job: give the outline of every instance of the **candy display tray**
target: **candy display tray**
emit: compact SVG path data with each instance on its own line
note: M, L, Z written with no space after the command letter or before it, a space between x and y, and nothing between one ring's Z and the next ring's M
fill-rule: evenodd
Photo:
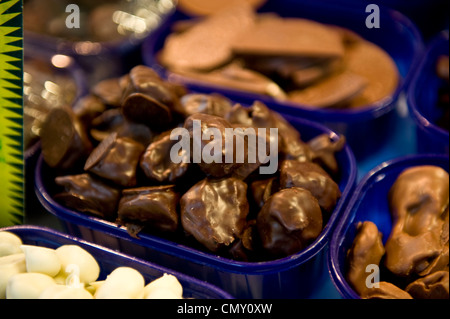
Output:
M82 239L153 262L208 282L223 289L236 298L251 298L255 299L278 298L311 298L321 286L323 282L329 280L325 257L330 236L350 195L356 184L357 172L355 160L352 152L348 145L337 154L337 160L341 170L341 176L338 182L342 195L327 224L317 239L309 247L298 253L285 258L273 261L252 263L246 262L238 262L194 249L182 244L147 234L140 234L138 239L134 238L128 234L125 228L99 218L66 209L56 202L52 197L54 190L53 174L44 162L42 155L38 161L35 178L37 197L45 209L58 218L67 233ZM321 134L328 134L332 140L337 141L340 137L333 132L318 124L305 120L286 116L287 120L297 129L301 132L303 141L307 141Z
M11 232L19 236L24 244L29 245L35 245L55 249L63 245L76 245L88 251L96 260L100 266L100 270L99 280L104 280L108 274L119 267L130 267L140 272L147 283L157 279L166 274L170 274L176 277L183 287L183 297L197 299L233 299L229 294L216 287L209 284L185 275L149 262L111 250L96 244L44 227L34 226L29 225L27 226L14 226L0 229L0 231L6 231Z

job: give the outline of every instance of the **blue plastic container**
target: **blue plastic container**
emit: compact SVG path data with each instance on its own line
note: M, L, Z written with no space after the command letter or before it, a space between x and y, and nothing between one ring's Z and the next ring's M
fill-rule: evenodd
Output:
M357 227L359 222L371 221L376 224L379 230L383 235L383 243L385 244L390 234L392 227L391 215L388 204L388 192L400 174L406 169L417 166L426 165L435 165L449 171L449 157L444 155L414 155L412 156L404 157L383 163L369 172L357 187L345 212L338 224L332 236L328 257L328 264L330 273L335 286L343 298L348 299L360 299L359 295L356 293L346 280L346 260L347 252L350 248L356 235Z
M76 245L88 251L96 260L100 267L100 271L99 280L103 280L114 270L119 267L130 267L140 272L144 277L146 284L160 277L165 274L170 274L175 276L183 287L183 297L197 299L234 299L229 294L214 286L166 268L106 248L44 227L30 226L15 226L1 229L0 231L6 231L14 233L21 238L23 243L29 245L36 245L55 249L63 245Z
M397 64L401 78L400 84L393 96L374 105L370 105L357 110L315 110L290 102L278 102L270 97L249 93L245 93L227 88L207 85L200 85L187 82L182 83L194 90L214 90L247 104L256 99L263 101L273 109L279 112L322 123L337 133L344 134L353 150L357 159L369 156L388 139L395 127L397 116L395 110L399 97L406 89L422 54L423 46L422 37L416 26L406 17L400 13L380 6L380 29L370 29L366 27L366 18L370 15L366 11L366 4L342 1L306 1L284 0L270 0L257 12L273 12L285 17L301 17L324 23L345 27L354 31L366 39L378 45L387 51ZM166 78L170 78L170 72L158 63L157 54L164 46L165 40L171 32L171 26L178 21L191 18L181 12L177 11L143 44L143 57L145 64L159 70L161 75Z
M310 298L316 294L320 294L324 298L333 298L337 295L336 291L323 294L319 291L324 282L329 281L329 277L326 265L326 252L332 231L338 222L350 196L356 184L357 172L355 160L351 150L348 146L336 155L342 173L338 183L341 190L342 196L324 229L315 242L306 249L286 258L274 261L254 263L235 261L197 250L187 246L147 234L140 234L140 239L132 238L124 228L101 219L66 209L52 199L52 190L55 186L51 172L40 157L36 171L36 193L43 206L60 220L68 233L74 236L147 260L154 262L213 284L221 288L237 298L249 299L271 299ZM335 142L340 136L320 125L309 121L285 117L301 132L303 140L307 141L321 134L328 134Z
M438 119L443 115L443 110L437 107L438 97L438 90L445 82L438 77L436 71L436 67L439 56L444 55L449 55L449 33L447 31L439 34L430 44L427 52L418 69L408 93L408 105L412 116L417 125L418 152L423 153L449 154L449 132L436 124Z
M87 38L79 41L37 33L24 29L24 50L32 52L41 51L53 54L63 54L71 56L78 62L87 73L89 82L92 85L104 79L120 76L128 72L130 68L141 63L141 46L145 36L137 36L131 35L119 40L98 42ZM133 19L134 12L142 11L147 12L147 16L150 21L146 21L148 29L145 34L150 36L153 31L174 9L173 1L163 1L150 0L130 1L128 0L123 2L130 6L133 5L139 6L130 11L122 12L124 18L125 28L130 27L125 24L137 25L142 24L143 18ZM81 19L80 24L80 28L88 28L87 23ZM68 6L72 1L66 1ZM67 11L67 17L72 13Z

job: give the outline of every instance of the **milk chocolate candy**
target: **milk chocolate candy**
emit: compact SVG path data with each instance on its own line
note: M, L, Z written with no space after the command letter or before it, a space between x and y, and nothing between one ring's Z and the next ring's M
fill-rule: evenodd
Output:
M308 246L320 235L323 225L322 213L317 200L308 190L300 188L292 188L282 190L272 195L264 205L257 217L257 226L259 235L264 249L274 257L284 257L298 252L304 249Z
M314 197L318 200L320 207L327 213L332 212L341 196L341 193L339 187L335 181L330 177L328 173L315 163L307 162L301 162L292 160L288 160L281 163L280 176L280 188L301 187L310 191Z
M365 299L382 299L386 300L393 299L403 299L401 300L413 299L411 295L405 291L391 283L382 281L379 284L378 288L375 287L367 290L367 294L362 297Z
M213 1L205 0L179 0L178 3L179 9L186 13L190 15L199 16L206 16L215 14L229 7L234 5L238 5L244 1L248 3L253 7L256 8L262 5L267 0L217 0Z
M230 7L208 17L204 20L180 34L173 34L168 37L160 56L160 60L163 65L173 70L185 70L208 71L221 66L230 61L233 55L231 48L231 44L239 33L254 23L255 15L252 8L246 3L240 1L238 5Z
M338 108L346 105L356 97L362 94L367 85L366 79L359 75L349 72L340 72L306 88L299 90L295 90L289 93L289 99L295 102L309 107L318 108Z
M367 286L367 280L370 273L366 271L368 266L374 265L378 267L385 252L382 240L382 234L373 222L368 221L366 222L360 222L357 227L357 233L351 247L347 253L347 265L346 278L358 294L365 297L369 290L374 289Z
M166 130L169 126L173 119L172 111L165 105L148 95L140 93L133 93L126 98L122 106L122 113L127 120L137 123L146 125L155 130Z
M245 29L232 43L233 52L240 54L276 56L326 57L340 57L344 55L344 47L340 35L335 31L320 23L304 19L290 18L283 18L274 16L271 18L260 19L257 23Z
M82 174L80 175L66 176L56 177L55 181L57 185L64 187L64 191L55 195L54 199L66 207L75 211L93 214L109 220L114 220L117 213L117 207L120 197L120 190L110 186L99 179L94 177L89 174Z
M171 130L158 136L147 148L140 161L140 166L147 177L155 181L162 183L174 183L186 174L191 164L182 161L178 163L173 162L170 155L172 147L179 141L171 140Z
M403 277L414 275L426 276L432 272L448 267L448 236L443 235L445 228L445 223L448 223L449 187L449 174L441 168L433 166L417 166L406 170L399 176L389 192L389 203L393 221L393 227L386 244L386 254L385 265L394 274Z
M345 60L345 69L353 74L364 78L368 83L362 93L351 101L349 107L356 108L372 104L389 98L393 95L399 84L399 71L394 61L383 49L372 43L367 41L359 41L346 49Z
M81 163L85 161L92 149L92 145L85 131L85 128L75 115L71 109L64 107L53 109L47 116L41 128L41 141L42 153L45 161L50 167L64 170L62 171L73 169Z
M247 184L242 181L235 178L226 178L222 179L206 179L198 183L182 196L180 203L181 209L181 220L184 230L211 251L216 252L233 244L242 234L247 224L247 216L249 212L249 204L247 198Z
M413 282L406 287L406 291L415 299L449 299L449 274L448 270L446 271L438 271L431 274L425 277L419 279Z
M118 210L118 221L120 224L135 223L141 226L154 230L165 232L174 232L178 229L179 221L179 216L178 211L179 197L178 193L174 190L174 186L157 186L155 187L145 187L133 189L127 189L122 192L122 197L119 203Z
M204 173L210 176L220 178L230 175L240 165L233 160L227 159L227 151L230 152L235 150L226 149L226 129L232 127L230 123L223 118L200 113L193 115L186 119L183 127L190 132L192 149L191 156L193 163L197 163ZM205 149L210 150L208 155L214 155L211 159L211 163L204 158ZM219 136L210 135L215 131L221 134ZM235 151L232 155L236 156ZM202 155L199 159L199 154Z
M145 151L145 147L141 144L128 138L118 138L117 133L113 133L97 146L87 160L84 169L89 172L113 182L122 187L131 187L135 186L137 182L137 178L136 174L141 155Z

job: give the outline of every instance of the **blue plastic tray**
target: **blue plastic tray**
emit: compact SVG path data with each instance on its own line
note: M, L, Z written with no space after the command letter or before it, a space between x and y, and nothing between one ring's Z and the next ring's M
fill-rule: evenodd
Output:
M76 245L88 251L96 260L100 267L100 275L98 280L103 280L114 270L119 267L130 267L140 272L143 276L147 284L165 274L170 274L175 276L179 281L183 287L183 298L206 299L233 299L229 294L209 284L187 276L169 269L105 248L100 246L47 228L32 226L15 226L1 229L0 231L6 231L11 232L19 236L24 244L41 246L55 249L63 245Z
M370 221L374 222L383 236L384 243L389 237L392 226L390 211L388 205L388 192L398 177L405 169L416 166L423 165L435 165L449 171L449 157L444 155L413 155L392 160L379 165L366 175L356 189L346 210L332 236L328 257L328 265L331 276L336 288L344 299L360 299L359 295L351 288L345 278L345 270L347 251L351 246L356 235L356 227L359 222Z
M401 93L406 91L423 50L423 43L421 35L417 28L407 17L396 11L382 7L380 15L381 29L368 29L365 22L368 15L365 3L352 3L344 1L306 1L284 0L269 0L258 12L274 12L285 17L301 17L324 23L338 25L352 30L383 48L392 56L398 67L401 78L400 84L391 99L356 110L312 110L301 105L288 102L277 102L266 96L242 92L223 87L195 84L187 82L183 83L193 90L214 90L245 104L250 104L255 100L260 100L276 111L322 123L337 133L344 134L358 159L370 156L389 139L389 130L396 126L394 111ZM156 55L163 48L165 40L171 32L171 26L178 21L191 18L177 10L155 33L144 42L142 53L145 64L159 70L161 76L168 78L171 73L158 63Z
M449 35L448 31L443 31L433 39L429 45L428 49L418 69L408 93L408 104L412 118L414 119L417 129L418 151L421 153L449 154L449 132L435 124L441 115L442 117L443 111L437 107L438 97L438 90L445 82L437 77L436 67L439 56L444 55L449 55Z
M322 286L330 282L326 264L326 252L332 231L341 218L341 214L356 184L357 172L355 160L351 150L347 145L344 150L337 154L337 158L342 174L338 183L342 192L342 196L323 231L314 243L306 249L289 257L275 261L254 263L239 262L216 256L210 253L199 251L181 244L145 234L141 234L139 239L132 238L127 232L125 228L101 219L66 209L53 200L52 195L54 184L51 172L44 162L41 155L36 170L36 193L42 205L60 220L68 233L74 236L174 269L178 271L211 283L221 288L237 298L268 299L313 298L318 295L322 298L332 298L336 297L335 291L323 291ZM338 135L322 126L309 121L286 117L301 132L303 140L307 141L319 135L326 133L334 140L339 139Z

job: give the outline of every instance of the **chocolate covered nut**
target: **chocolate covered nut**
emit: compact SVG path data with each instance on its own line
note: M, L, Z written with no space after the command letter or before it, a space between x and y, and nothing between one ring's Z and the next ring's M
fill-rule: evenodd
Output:
M137 178L136 174L141 155L145 151L145 147L140 143L128 138L118 138L117 133L113 133L100 143L87 160L84 169L100 177L110 180L120 186L127 187L131 187L135 186L137 182Z
M314 138L307 143L313 155L311 157L312 161L325 168L331 174L335 176L339 171L339 166L336 158L336 154L344 149L346 142L346 137L341 135L337 141L332 141L329 135L324 134Z
M155 187L146 187L124 190L118 208L118 220L120 224L136 223L144 227L165 232L174 232L178 229L179 221L179 217L177 209L179 201L179 195L175 191L173 186L159 186ZM132 233L135 237L138 234Z
M389 192L389 203L393 221L392 230L386 244L386 256L385 265L394 274L404 277L416 274L423 276L433 271L441 270L437 266L443 267L448 266L448 248L445 249L446 244L441 236L444 229L444 225L448 220L449 190L449 174L441 168L433 166L418 166L406 170L399 176Z
M232 105L230 100L219 94L198 94L193 93L185 95L181 98L181 104L184 111L187 116L194 115L192 114L202 113L215 116L224 117L231 109Z
M93 94L101 99L106 105L114 107L120 107L122 102L122 87L120 82L120 78L112 78L110 79L103 80L96 84L92 90Z
M86 128L90 127L92 121L106 111L106 106L100 98L92 94L90 94L80 99L74 106L73 110L75 114L85 126Z
M180 203L181 207L181 219L184 230L208 249L214 252L218 251L222 248L229 246L242 236L242 232L247 224L246 219L249 212L249 204L247 198L247 184L242 181L235 178L226 178L218 180L210 179L206 179L198 183L182 196Z
M200 113L188 117L184 124L184 128L187 129L191 137L192 150L191 154L192 162L197 163L205 174L219 178L229 175L234 171L239 164L234 161L234 156L232 161L227 160L226 135L225 133L227 128L231 128L231 124L223 118ZM200 158L196 158L196 154L205 154L205 149L210 151L211 156L211 148L214 153L211 163L205 161L204 155ZM217 136L212 135L215 131L221 134ZM209 139L204 139L204 137L209 137Z
M301 187L310 191L314 197L318 200L320 206L325 212L330 213L335 207L341 195L339 187L333 179L321 167L314 163L308 162L301 162L292 160L288 160L281 163L280 174L280 188Z
M258 180L251 183L251 187L252 195L254 202L260 210L270 197L279 190L279 181L277 177L273 177L268 179L262 180Z
M228 8L216 14L209 17L180 34L173 34L168 37L160 57L161 63L167 67L177 70L188 70L207 71L221 66L229 61L232 57L231 43L240 32L254 22L255 16L251 7L246 3L240 1L237 5Z
M406 290L413 298L418 299L449 299L449 274L448 270L446 271L438 271L431 274L423 278L418 279L407 286Z
M110 186L88 174L82 174L80 175L56 177L55 181L57 185L64 187L64 191L55 195L55 200L66 207L75 211L97 215L110 220L115 218L117 211L117 206L120 196L119 190Z
M173 183L183 177L187 172L191 164L181 161L179 164L172 161L170 154L173 147L177 142L176 140L171 140L171 130L160 135L150 144L141 158L140 162L140 166L147 177L161 183Z
M92 150L92 145L88 138L84 128L71 109L63 107L54 109L48 114L41 128L41 141L42 153L45 161L50 167L64 170L68 170L72 169L84 161Z
M269 198L261 210L257 217L257 226L259 235L263 246L265 250L275 257L284 257L298 252L304 249L309 245L320 235L323 225L322 213L316 198L306 189L298 188L291 188L279 191Z
M151 129L160 130L167 129L173 118L171 110L165 105L148 95L140 93L133 93L126 98L122 106L122 112L125 118L133 122L148 125Z
M347 253L347 262L348 266L346 277L349 282L358 294L363 298L372 293L371 291L375 287L368 287L367 280L370 272L367 272L367 267L372 265L379 266L381 260L385 253L385 251L382 240L382 234L374 223L368 221L364 223L360 222L357 227L357 233L351 247Z
M367 293L364 297L364 299L413 299L412 296L405 291L391 283L387 282L380 282L379 284L379 288L372 288L368 290L367 289Z
M177 102L178 97L174 91L171 85L163 81L157 73L152 69L148 67L142 65L138 65L130 70L129 77L135 93L141 93L147 95L156 100L162 104L172 108Z

